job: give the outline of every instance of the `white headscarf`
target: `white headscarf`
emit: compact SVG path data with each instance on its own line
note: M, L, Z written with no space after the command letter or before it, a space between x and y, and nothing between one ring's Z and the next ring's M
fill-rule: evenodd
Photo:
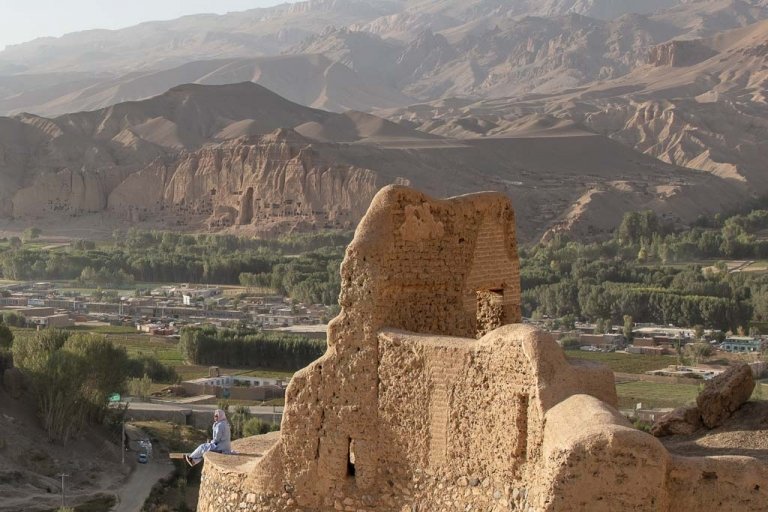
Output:
M218 417L219 418L215 421L225 421L227 420L225 411L221 409L217 409L216 408L215 413Z

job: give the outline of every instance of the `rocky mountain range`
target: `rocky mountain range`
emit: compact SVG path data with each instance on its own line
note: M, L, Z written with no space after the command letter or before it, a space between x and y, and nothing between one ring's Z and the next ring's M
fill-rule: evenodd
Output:
M294 104L256 84L246 83L218 86L184 85L149 100L124 103L92 112L69 114L52 119L29 115L0 119L0 145L2 214L21 222L40 222L92 217L101 223L104 214L127 223L156 222L182 229L234 230L242 234L266 234L296 229L353 228L379 187L392 183L409 184L436 196L452 196L480 189L503 190L516 200L519 208L518 221L523 238L531 239L560 224L562 215L602 185L612 191L604 206L571 217L568 229L587 235L599 235L612 229L617 219L606 215L606 208L653 208L675 220L689 221L739 200L739 191L727 181L663 163L596 134L573 127L556 127L541 137L459 139L432 134L361 112L331 113ZM689 194L708 198L703 204L690 206Z
M350 108L366 110L458 96L480 99L534 92L550 93L626 74L645 61L650 47L676 39L702 38L768 18L768 0L552 0L535 2L528 0L316 0L222 15L187 16L177 20L146 23L120 30L93 30L11 46L0 53L0 114L27 112L46 116L104 107L118 102L149 98L182 83L221 84L252 80L303 104L339 111ZM315 85L310 92L296 87L297 79Z
M598 236L615 228L623 211L650 208L681 223L741 204L768 191L765 168L768 0L513 0L314 0L224 15L198 15L111 31L95 30L13 46L0 53L0 111L12 116L0 119L0 214L13 223L98 215L119 222L152 222L192 229L217 229L259 232L355 225L377 187L393 182L410 183L433 195L450 195L482 189L503 190L515 199L523 236L531 239L559 230Z
M386 113L392 118L429 133L462 137L519 135L541 125L566 126L577 125L596 133L601 133L638 151L666 162L711 173L726 179L749 184L752 192L762 195L766 192L765 154L767 149L765 136L767 125L766 87L768 76L768 20L742 28L723 32L710 38L670 42L650 48L646 62L628 74L613 80L605 80L563 92L461 103L448 107L444 101L418 105ZM484 124L470 124L467 120L484 118Z

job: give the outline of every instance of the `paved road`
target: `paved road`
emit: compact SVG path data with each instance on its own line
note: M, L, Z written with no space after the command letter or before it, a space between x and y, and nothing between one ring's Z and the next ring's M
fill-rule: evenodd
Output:
M133 419L173 421L195 425L202 427L210 424L216 405L184 404L154 401L152 402L131 402L127 412L127 417ZM282 419L283 407L261 406L252 406L247 408L251 415L264 421L279 423Z
M162 402L155 401L151 402L130 402L129 410L140 411L176 411L184 413L193 411L198 412L210 412L212 415L217 406L215 405L182 403L182 404L171 402ZM279 406L251 406L247 408L251 414L267 415L270 414L282 414L283 407Z

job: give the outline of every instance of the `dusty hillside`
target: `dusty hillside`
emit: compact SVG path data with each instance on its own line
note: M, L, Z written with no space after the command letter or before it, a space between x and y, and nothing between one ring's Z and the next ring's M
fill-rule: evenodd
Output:
M0 490L0 511L27 511L48 510L58 507L61 502L60 488L62 472L70 475L66 481L68 503L80 502L103 492L111 494L120 481L124 480L130 470L131 464L123 466L120 462L120 449L115 440L110 440L104 432L89 428L82 432L82 436L63 446L47 442L45 432L40 429L32 408L26 404L26 398L13 399L0 387Z
M402 1L384 0L314 0L221 15L205 14L186 16L175 20L150 22L118 30L91 30L69 34L59 38L40 38L30 42L11 46L0 53L0 70L29 73L73 72L125 72L143 69L162 69L201 59L247 57L262 55L276 55L292 44L296 44L309 35L321 32L328 26L343 26L396 12Z
M505 136L581 127L607 136L640 152L666 162L707 172L735 183L742 183L753 195L768 194L764 155L768 153L766 90L768 74L768 22L764 21L706 39L671 42L653 48L646 62L628 75L614 80L600 82L565 93L460 103L438 102L386 113L392 118L431 133L473 136Z

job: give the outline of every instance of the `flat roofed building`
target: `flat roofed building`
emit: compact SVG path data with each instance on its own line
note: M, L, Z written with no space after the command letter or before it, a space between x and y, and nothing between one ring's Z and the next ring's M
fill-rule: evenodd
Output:
M722 350L733 353L754 352L760 352L762 345L762 341L756 338L741 336L732 336L725 339L721 345Z

